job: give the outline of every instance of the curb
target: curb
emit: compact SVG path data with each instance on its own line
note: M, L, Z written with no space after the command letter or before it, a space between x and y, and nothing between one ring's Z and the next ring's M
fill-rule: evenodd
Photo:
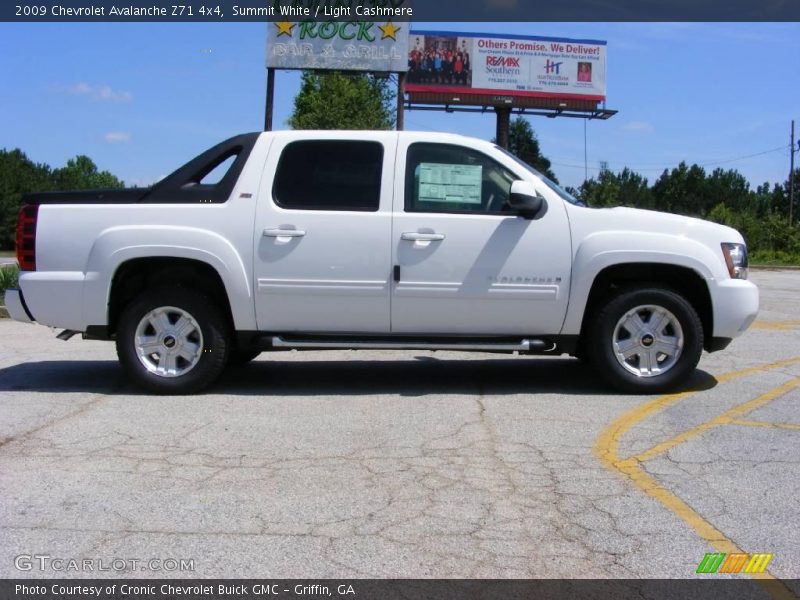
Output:
M800 270L800 266L794 265L751 265L748 267L750 270L765 271L778 271L782 270L791 271L796 271Z

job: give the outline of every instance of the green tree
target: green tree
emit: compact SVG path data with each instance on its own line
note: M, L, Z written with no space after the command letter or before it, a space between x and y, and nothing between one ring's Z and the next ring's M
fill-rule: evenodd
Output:
M654 199L646 178L626 167L622 170L618 176L618 182L620 190L620 201L623 205L645 209L652 209L654 205Z
M558 180L551 169L551 161L544 156L541 152L539 141L532 127L527 119L519 116L510 123L509 134L509 151L522 160L536 169L550 179L558 184Z
M585 181L581 186L578 195L588 206L597 207L609 207L618 206L622 203L620 196L620 186L617 176L610 170L603 168L596 177Z
M21 199L24 195L37 191L47 191L52 189L51 174L50 169L47 165L34 163L19 149L9 150L1 149L0 154L0 249L13 249L15 242L15 235L18 213L21 206Z
M763 217L771 212L772 202L772 191L768 182L765 182L754 190L750 192L749 204L749 208L757 217Z
M618 175L606 168L602 169L596 179L592 178L583 183L577 195L590 206L599 207L609 207L621 205L642 208L652 208L653 202L652 196L647 179L626 167Z
M776 194L776 201L780 201L780 206L779 210L788 217L789 212L790 182L788 176L782 187L782 194ZM794 199L793 222L797 222L800 221L798 213L800 204L800 167L794 171Z
M754 196L750 189L750 185L742 174L735 170L724 170L718 167L707 178L705 186L706 190L700 205L701 214L707 214L711 208L721 202L738 211L747 211L754 207Z
M93 161L85 156L79 156L69 160L65 167L53 170L46 164L33 163L20 149L8 150L2 149L0 153L0 249L14 249L17 218L23 196L39 192L118 188L124 187L123 182L107 171L99 171Z
M84 155L80 155L68 161L64 168L55 169L52 174L52 178L54 189L61 191L101 189L114 189L124 187L124 183L107 171L98 171L97 167L91 159Z
M724 203L720 203L711 210L707 216L708 220L721 224L729 226L734 226L735 215Z
M294 102L294 110L288 122L293 129L364 129L381 130L392 129L395 123L394 102L395 94L391 89L388 80L364 74L351 75L338 72L325 72L305 71L302 76L301 88Z
M695 164L690 167L685 162L681 162L678 166L671 171L665 170L653 186L654 206L657 210L682 214L701 216L711 208L706 199L706 175L703 168Z

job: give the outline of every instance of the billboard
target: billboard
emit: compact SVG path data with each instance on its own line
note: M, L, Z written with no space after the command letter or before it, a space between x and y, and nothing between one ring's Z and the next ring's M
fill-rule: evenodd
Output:
M401 72L406 70L408 65L408 46L409 24L377 21L348 22L344 21L309 21L295 22L283 21L268 23L266 67L280 69L323 69L382 72Z
M412 31L409 39L407 91L411 93L465 93L479 95L587 100L597 102L604 101L606 96L606 41L578 40L563 38L446 32Z

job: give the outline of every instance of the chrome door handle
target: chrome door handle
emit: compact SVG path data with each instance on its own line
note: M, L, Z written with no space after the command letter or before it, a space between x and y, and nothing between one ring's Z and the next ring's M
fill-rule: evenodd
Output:
M408 232L407 232L401 233L401 239L409 241L441 241L445 239L445 234L437 233Z
M306 234L306 232L302 230L286 229L276 228L278 229L265 229L262 234L266 237L270 237L277 238L281 237L296 238L304 237Z

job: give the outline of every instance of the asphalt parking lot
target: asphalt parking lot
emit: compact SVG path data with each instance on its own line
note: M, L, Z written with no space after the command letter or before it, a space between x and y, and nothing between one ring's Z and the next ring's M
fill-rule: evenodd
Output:
M615 395L576 359L417 352L342 352L264 355L251 365L232 371L209 394L193 397L145 396L124 381L111 344L73 340L61 343L47 328L0 321L0 577L95 576L99 573L18 570L14 557L37 554L63 558L193 559L194 572L132 569L120 574L141 577L420 577L495 578L692 577L705 552L773 553L765 576L800 578L800 284L800 271L758 271L751 276L762 288L762 311L753 328L724 352L704 356L687 393L648 397Z

